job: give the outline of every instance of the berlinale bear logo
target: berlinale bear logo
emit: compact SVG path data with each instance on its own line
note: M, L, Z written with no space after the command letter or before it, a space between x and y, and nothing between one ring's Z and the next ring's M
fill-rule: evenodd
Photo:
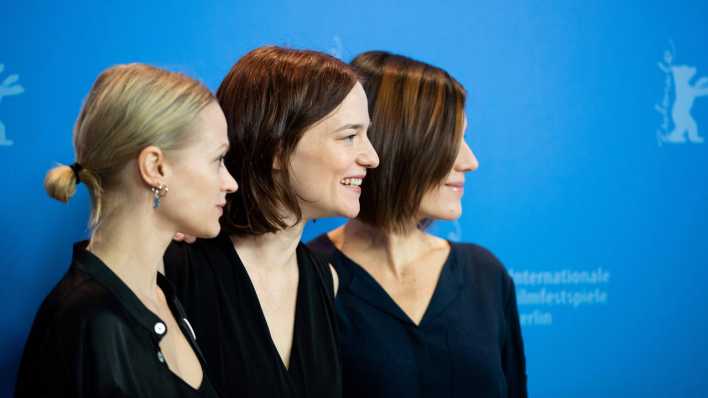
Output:
M16 74L11 74L0 83L0 103L3 97L9 96L18 95L24 92L24 88L20 85L15 83L19 80L19 76ZM7 138L5 129L5 125L0 120L0 146L13 146L13 141ZM4 64L0 64L0 75L4 70Z
M708 77L702 77L692 84L692 81L696 74L696 67L672 64L674 54L670 51L665 51L663 62L658 63L659 68L665 73L665 79L664 96L661 104L657 104L655 108L663 117L662 125L657 131L657 138L659 145L663 143L683 143L687 140L692 143L703 143L704 138L699 135L698 126L691 113L695 98L708 95ZM673 123L673 128L669 130L669 108L671 95L673 94L673 103L670 110L671 119ZM671 94L671 85L675 88Z

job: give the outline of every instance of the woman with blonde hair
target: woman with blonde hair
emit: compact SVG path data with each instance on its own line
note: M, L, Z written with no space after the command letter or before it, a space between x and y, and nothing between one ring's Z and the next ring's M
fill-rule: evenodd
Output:
M86 185L92 198L91 240L75 244L72 261L68 271L43 302L35 318L22 358L16 388L16 397L217 397L216 393L206 375L206 367L193 331L169 282L160 273L163 253L178 230L200 237L212 237L218 234L226 194L237 190L236 183L224 166L223 159L229 147L225 117L213 96L201 83L183 75L140 64L110 67L98 77L85 101L74 130L75 163L51 169L44 180L49 196L62 201L70 200L80 182Z

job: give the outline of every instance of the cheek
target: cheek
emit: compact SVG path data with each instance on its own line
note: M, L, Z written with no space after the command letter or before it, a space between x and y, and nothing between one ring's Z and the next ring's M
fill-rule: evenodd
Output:
M291 173L295 191L302 194L313 194L322 193L335 187L346 173L351 164L347 159L344 159L340 156L325 156L333 154L313 154L310 156L301 156L297 162L293 162Z
M216 165L206 164L194 164L193 167L185 168L179 177L180 198L184 206L191 208L199 208L213 202L215 197L219 194L221 185L218 171Z
M424 195L421 201L420 210L422 217L434 217L438 213L437 208L439 207L438 194L437 190L432 192L429 192Z
M290 186L292 190L302 197L311 199L314 193L316 193L319 186L326 176L326 170L322 170L316 162L301 162L298 164L293 166L289 172L290 174Z

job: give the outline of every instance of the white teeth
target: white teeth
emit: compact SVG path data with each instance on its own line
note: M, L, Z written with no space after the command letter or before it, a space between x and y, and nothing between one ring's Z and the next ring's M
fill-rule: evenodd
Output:
M363 179L361 178L346 178L340 181L344 185L356 186L360 186L362 183Z

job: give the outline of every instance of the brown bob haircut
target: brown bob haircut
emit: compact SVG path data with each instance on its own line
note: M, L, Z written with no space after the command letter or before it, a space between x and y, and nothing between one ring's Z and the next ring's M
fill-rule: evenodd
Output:
M415 220L424 194L442 183L452 168L462 141L466 95L464 87L444 70L410 58L381 51L371 51L360 54L351 63L362 77L365 91L367 95L371 122L368 136L381 160L378 168L369 170L363 184L358 219L388 232L404 232L413 225L427 225L426 220Z
M306 130L337 108L359 80L353 68L340 60L320 52L268 46L250 51L234 65L219 87L216 96L226 116L230 146L225 162L227 169L238 180L239 190L228 196L224 215L220 220L225 233L237 235L259 235L278 231L290 226L284 217L292 213L300 223L302 215L297 196L291 187L288 169L290 157ZM282 165L279 170L274 170L274 164Z

